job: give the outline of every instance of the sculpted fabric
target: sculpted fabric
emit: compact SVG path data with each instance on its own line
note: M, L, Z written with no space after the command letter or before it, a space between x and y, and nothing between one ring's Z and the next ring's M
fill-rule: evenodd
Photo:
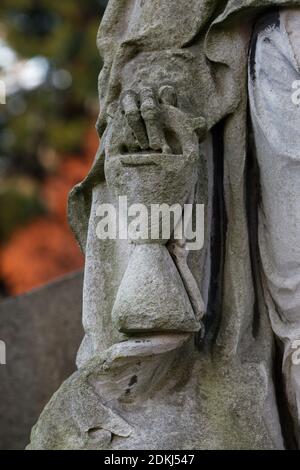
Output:
M296 207L299 193L294 170L298 163L298 142L290 139L296 147L273 149L279 125L276 116L281 103L286 102L288 93L269 70L275 61L282 62L290 80L299 76L298 63L291 51L291 44L298 39L286 32L296 30L283 7L299 2L253 0L228 2L156 0L110 0L99 32L98 44L104 63L99 79L100 113L97 127L101 141L94 165L86 179L72 191L70 198L70 222L86 256L83 321L86 335L77 358L79 371L51 402L42 419L47 423L49 414L66 400L81 401L76 392L88 379L105 404L109 395L124 421L105 409L105 418L98 417L102 443L91 443L85 433L80 442L81 447L112 448L146 448L146 442L154 448L276 448L293 447L299 434L299 372L291 363L292 342L299 332L299 306L296 301L299 264L293 258L293 250L281 263L281 253L287 254L280 242L287 225L284 220L278 221L285 209L280 193L283 179L288 178L296 189L288 200ZM193 323L188 307L185 328L179 336L149 339L149 349L136 345L128 333L132 327L142 330L132 297L144 303L144 321L151 308L146 289L140 297L124 279L133 279L136 270L146 286L149 272L139 261L139 254L165 261L154 266L164 279L156 287L162 306L172 302L166 279L178 287L175 296L183 287L162 247L135 248L126 240L98 240L96 233L98 204L111 203L117 208L116 188L126 188L134 199L133 187L123 179L118 183L108 157L126 143L126 150L134 150L136 142L124 121L124 109L136 95L142 104L157 97L160 112L177 129L184 156L194 154L193 139L195 131L199 137L201 158L196 172L185 165L178 183L178 195L184 190L186 174L197 185L193 201L206 205L206 241L202 251L189 254L186 262L181 259L180 251L171 251L194 311L200 313ZM128 367L137 378L137 391L132 404L120 405L119 394ZM168 144L157 131L149 137L151 149L167 152ZM202 342L196 337L196 347L184 334L199 331L201 322L205 322L206 334ZM96 428L90 412L90 422L71 414L80 429ZM145 370L137 375L133 361L142 354L145 362ZM281 379L285 390L287 407L277 404ZM299 223L298 230L289 232L288 249L298 242ZM37 437L41 426L35 431L36 447L45 447L48 437ZM283 364L283 374L274 384L273 369ZM269 85L278 90L278 103L268 97ZM160 389L153 377L153 367L164 379ZM164 332L165 324L154 318L152 327ZM178 328L180 316L175 307L172 328ZM144 135L135 122L136 135L142 146ZM169 429L162 416L172 416L174 428ZM114 328L113 319L116 309L119 316L119 329ZM114 383L109 374L120 379L111 391L107 383ZM192 407L184 401L178 390L192 399ZM291 104L279 112L297 113ZM179 121L183 130L190 132L188 142L180 132ZM286 132L292 134L295 129L285 120ZM275 357L275 337L279 340L280 350ZM203 140L203 117L207 126L207 137ZM142 389L149 391L149 401L143 400ZM59 438L54 434L53 447L60 447ZM270 251L275 243L280 244L274 256ZM149 418L147 430L142 418L145 413ZM160 443L155 432L158 425L161 430ZM251 118L248 112L248 85L250 98ZM123 438L110 441L111 433ZM91 407L97 402L89 392ZM128 315L127 305L132 305L132 316ZM181 301L186 302L186 296L180 294ZM151 121L145 109L144 118ZM70 430L76 425L70 419ZM155 189L160 194L160 182ZM140 184L147 186L145 177Z

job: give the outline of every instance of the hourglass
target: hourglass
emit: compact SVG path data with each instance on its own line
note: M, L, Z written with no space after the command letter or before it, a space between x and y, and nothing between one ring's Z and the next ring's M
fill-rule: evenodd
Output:
M170 213L162 211L159 218L154 219L152 207L164 205L168 207L179 206L182 214L185 204L189 199L197 183L199 163L199 139L206 127L204 118L195 118L170 105L160 104L160 117L165 132L169 137L170 144L167 148L168 152L148 150L131 152L120 144L121 138L110 139L106 152L105 171L107 183L117 197L127 197L128 206L135 204L144 205L147 214L148 234L140 239L136 239L134 232L129 234L133 248L129 262L119 288L112 312L113 323L119 331L129 334L147 332L199 332L200 322L196 315L181 275L167 248L169 239L164 236L164 225L170 224ZM119 130L126 125L119 116ZM175 230L176 221L171 221L171 233Z

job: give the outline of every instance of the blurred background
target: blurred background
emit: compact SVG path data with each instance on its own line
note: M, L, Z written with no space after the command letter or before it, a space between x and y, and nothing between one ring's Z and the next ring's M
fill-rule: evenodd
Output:
M97 79L101 64L96 45L97 30L108 0L1 0L0 13L0 80L6 85L6 104L0 104L0 298L21 294L83 266L83 258L67 224L66 213L67 196L71 188L85 177L90 167L99 141L94 126L98 112Z

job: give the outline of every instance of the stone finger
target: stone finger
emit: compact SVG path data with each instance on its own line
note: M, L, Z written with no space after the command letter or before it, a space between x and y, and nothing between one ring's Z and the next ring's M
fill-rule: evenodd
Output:
M127 90L121 97L121 108L122 114L124 114L129 125L141 149L145 149L149 148L149 143L145 126L143 121L141 115L139 108L139 100L137 94L131 90Z
M149 143L150 148L154 150L162 150L167 146L162 125L160 118L160 111L157 103L155 98L153 90L149 88L144 88L141 92L141 114L145 123L148 135Z

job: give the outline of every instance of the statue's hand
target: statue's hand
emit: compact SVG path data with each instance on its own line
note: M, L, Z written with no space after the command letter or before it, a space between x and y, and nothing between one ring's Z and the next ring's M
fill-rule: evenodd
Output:
M122 93L120 100L120 110L127 123L127 127L131 132L130 138L125 142L123 142L123 148L127 147L129 151L132 150L132 143L134 139L135 151L139 149L143 151L148 150L169 154L176 153L186 153L190 151L190 147L197 148L199 141L205 137L207 129L206 122L203 117L196 118L189 114L183 112L177 106L177 97L174 87L167 85L161 87L157 94L153 89L148 87L144 88L138 93L133 90L128 90Z

